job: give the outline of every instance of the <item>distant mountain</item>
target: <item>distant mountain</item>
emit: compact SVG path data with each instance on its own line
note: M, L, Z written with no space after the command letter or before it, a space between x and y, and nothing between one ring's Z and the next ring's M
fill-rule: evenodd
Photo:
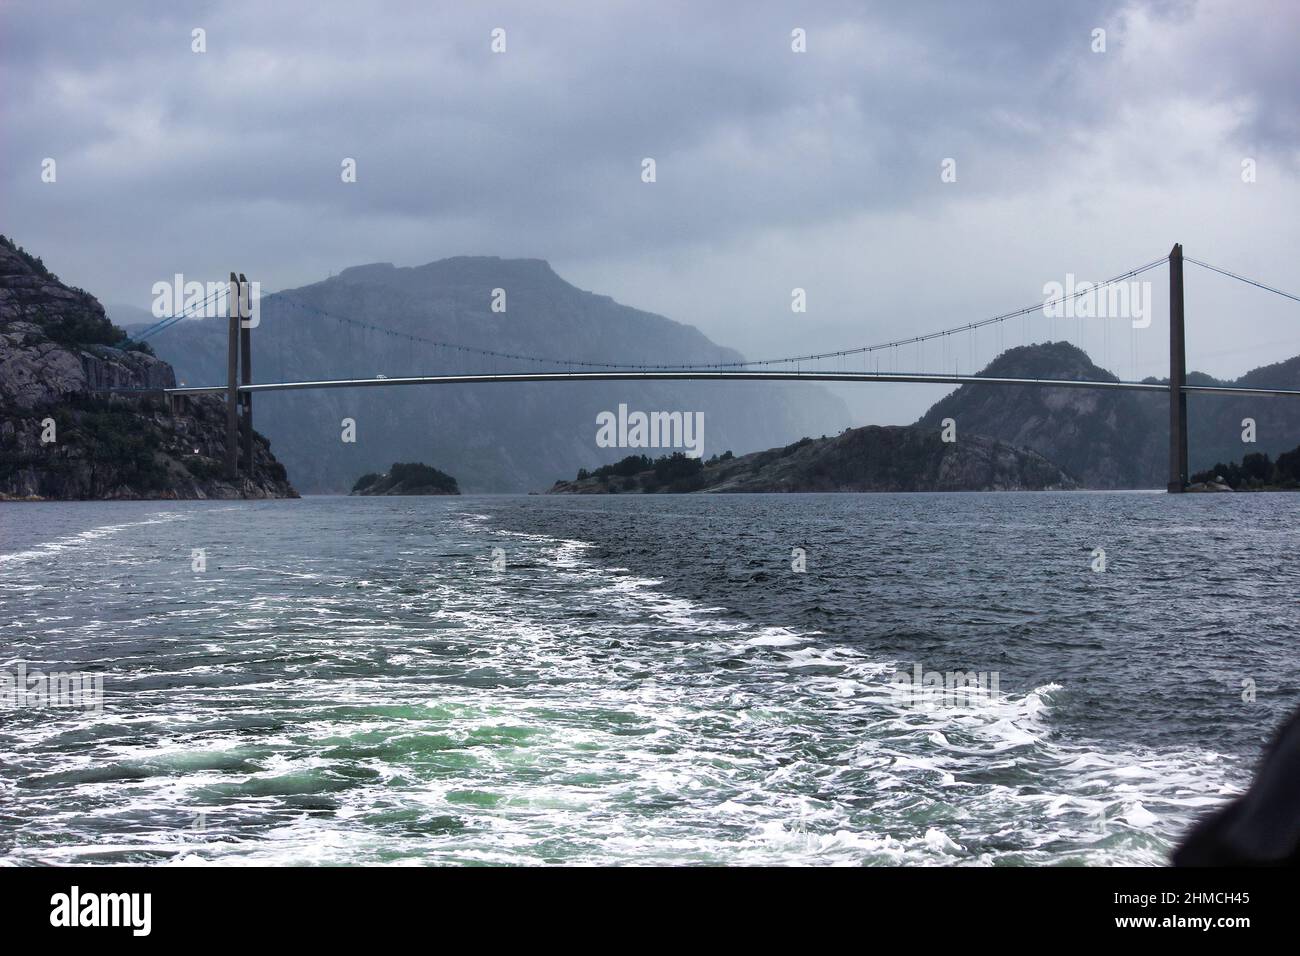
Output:
M142 308L138 306L119 303L109 303L104 305L105 311L110 320L116 325L123 328L146 326L158 321L149 309Z
M984 435L1033 450L1061 466L1087 488L1164 488L1168 482L1168 399L1163 395L1128 391L995 385L964 385L931 407L916 424L927 430L937 429L944 417L956 420L959 440L971 435ZM1218 461L1239 459L1245 452L1281 453L1300 443L1300 405L1295 399L1252 396L1232 397L1192 394L1188 396L1190 472L1204 470ZM1092 363L1086 353L1065 341L1012 348L990 363L980 374L994 376L1117 381L1115 376ZM1189 384L1300 388L1300 356L1275 365L1255 369L1235 381L1223 382L1199 372L1188 373ZM1242 419L1255 419L1257 443L1242 444Z
M1076 483L1056 465L1037 454L984 436L968 435L955 442L943 442L940 431L903 426L869 426L847 430L834 438L804 439L787 446L738 457L721 457L705 462L677 457L652 462L636 457L571 482L559 481L548 493L563 494L685 492L858 492L993 491L1072 489Z
M254 473L229 483L223 476L225 409L219 398L204 396L188 399L180 412L168 407L160 391L175 384L172 367L146 350L129 347L124 332L108 320L100 303L87 293L64 285L36 258L0 236L0 498L83 499L294 497L294 491L261 435L254 438ZM104 388L127 390L109 395Z
M347 492L358 473L380 470L392 461L431 460L446 464L467 492L517 492L547 487L557 474L573 473L579 466L623 457L627 450L597 447L597 414L625 405L644 411L703 411L705 451L763 449L811 433L835 432L849 424L849 413L838 397L813 384L649 382L410 386L270 393L254 398L254 421L271 439L300 489L315 492ZM715 344L696 329L577 288L562 280L545 261L462 256L407 269L384 263L353 267L330 279L264 298L253 340L254 381L389 376L456 372L557 370L557 366L481 356L402 337L409 336L506 353L580 361L640 363L735 362L740 354ZM218 384L225 378L226 319L185 320L150 341L176 367L178 376L189 384ZM355 420L356 443L341 442L343 418ZM504 290L505 312L491 310L495 289Z

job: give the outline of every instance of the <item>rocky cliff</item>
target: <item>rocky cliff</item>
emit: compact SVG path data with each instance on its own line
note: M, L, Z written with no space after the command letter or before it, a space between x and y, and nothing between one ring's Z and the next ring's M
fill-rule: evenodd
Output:
M953 442L943 442L940 430L901 426L870 426L847 430L834 438L804 439L784 447L737 457L713 459L690 468L680 457L630 474L598 474L570 482L557 482L549 493L742 492L882 492L1059 490L1075 488L1075 481L1059 467L1035 453L984 436L966 435Z
M160 390L176 384L172 367L146 350L129 348L125 333L108 322L101 305L88 293L65 286L37 259L0 236L0 499L103 499L283 497L296 496L264 438L256 435L254 476L229 483L220 476L224 450L224 404L214 396L191 399L174 415Z
M962 435L982 434L1037 452L1075 476L1083 487L1100 489L1163 488L1167 485L1168 451L1168 399L1164 394L1072 388L1045 388L1034 386L964 385L931 407L916 424L927 430L936 429L944 418L954 418ZM1189 460L1192 473L1208 468L1217 461L1238 459L1246 452L1282 453L1300 443L1300 420L1293 399L1245 396L1188 395ZM979 373L994 376L1117 381L1115 376L1093 364L1086 353L1065 341L1009 349ZM1278 364L1253 370L1235 381L1221 381L1199 372L1188 373L1189 384L1300 388L1300 356ZM1242 419L1255 419L1257 443L1242 444Z
M834 433L852 422L841 400L814 384L650 382L597 382L396 387L265 393L257 398L257 419L302 490L347 492L358 474L381 471L393 461L447 462L467 492L521 492L549 485L557 474L573 474L579 466L616 460L623 453L597 446L597 414L627 404L632 410L704 412L706 450L751 451L789 442L805 434ZM660 363L736 361L740 354L713 343L697 329L574 287L542 260L459 257L410 268L377 263L350 268L329 280L263 297L259 325L253 332L255 381L391 377L435 373L563 370L568 367L463 351L463 346L514 354L579 360ZM181 322L150 341L190 385L224 381L225 325L223 318ZM343 418L355 421L355 443L339 441Z

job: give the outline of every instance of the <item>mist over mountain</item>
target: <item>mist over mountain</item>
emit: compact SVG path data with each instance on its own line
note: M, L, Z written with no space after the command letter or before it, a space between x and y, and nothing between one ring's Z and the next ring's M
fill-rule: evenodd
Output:
M703 411L705 456L726 450L742 453L781 445L806 435L833 434L852 423L841 399L813 384L673 382L651 383L596 382L402 386L257 394L254 400L254 424L269 437L298 489L313 492L346 492L360 473L383 470L394 461L436 461L455 474L466 492L516 492L548 488L557 476L621 459L629 450L596 446L596 415L623 405L642 411ZM391 377L422 374L564 370L566 366L475 354L454 346L573 361L661 364L735 362L743 356L711 341L697 329L572 286L541 260L458 256L412 268L379 263L350 268L327 280L262 298L260 323L253 331L253 381ZM185 320L149 340L188 385L225 382L226 318ZM345 417L356 421L356 443L340 440ZM504 290L504 312L492 309L495 290Z
M1088 489L1165 488L1168 478L1168 399L1162 394L1094 389L993 385L964 385L932 406L916 424L936 430L945 417L956 419L959 437L968 434L984 435L1033 450L1061 466ZM1190 472L1195 472L1221 461L1232 461L1251 451L1277 455L1300 443L1300 424L1286 398L1189 394L1188 399ZM1095 365L1083 351L1066 341L1010 348L979 373L992 376L1119 381L1114 375ZM1233 381L1222 381L1200 372L1189 372L1188 384L1300 388L1300 356L1254 370ZM1242 419L1255 419L1257 443L1242 443Z

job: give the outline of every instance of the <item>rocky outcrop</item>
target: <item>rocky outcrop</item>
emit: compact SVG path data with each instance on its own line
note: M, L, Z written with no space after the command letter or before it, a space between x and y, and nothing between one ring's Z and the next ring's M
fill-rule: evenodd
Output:
M394 463L388 472L381 475L372 473L363 476L354 484L351 495L367 496L460 495L459 487L455 478L435 468L419 463Z
M1224 483L1215 481L1208 482L1193 482L1188 485L1185 490L1190 493L1231 493L1234 489Z
M67 346L49 340L39 325L24 320L6 321L7 312L3 298L4 290L0 288L0 404L7 409L30 409L91 391L114 389L141 389L158 390L175 386L175 378L171 366L152 355L99 345Z
M713 459L692 471L679 460L672 463L675 467L643 470L627 475L598 473L572 482L558 482L548 493L709 492L715 493L983 491L1062 490L1076 487L1075 481L1059 467L1037 454L984 436L961 436L954 442L943 442L940 430L901 426L869 426L845 431L834 438L804 439L785 447L738 457ZM666 472L676 472L676 477L663 481Z
M223 479L225 409L219 397L197 396L173 407L160 391L176 384L172 367L144 349L129 347L125 333L108 322L101 305L86 292L65 286L37 260L0 236L0 499L95 499L296 497L264 437L255 434L253 475L230 482Z

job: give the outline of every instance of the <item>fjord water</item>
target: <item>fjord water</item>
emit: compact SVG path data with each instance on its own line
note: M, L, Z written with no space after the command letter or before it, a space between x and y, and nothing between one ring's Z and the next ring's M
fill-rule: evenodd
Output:
M1299 495L1072 494L427 498L311 498L298 501L29 504L0 507L0 667L103 673L103 710L0 709L0 862L209 864L478 863L1161 864L1188 822L1244 785L1266 737L1299 698ZM896 671L996 671L999 694L921 710L890 691ZM807 572L791 571L792 549L805 549ZM1105 549L1106 572L1093 571L1095 547Z

